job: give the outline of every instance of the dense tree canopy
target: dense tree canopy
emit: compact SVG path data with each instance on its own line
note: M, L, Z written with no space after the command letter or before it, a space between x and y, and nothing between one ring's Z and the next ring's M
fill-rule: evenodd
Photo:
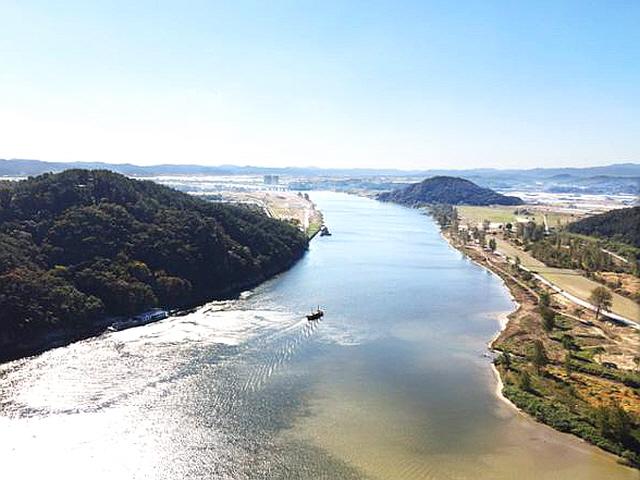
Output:
M640 206L615 210L583 219L569 225L568 230L575 233L600 237L628 244L640 248Z
M306 237L293 226L267 217L260 211L246 207L211 203L148 181L137 181L109 171L69 170L58 174L47 174L20 182L0 184L0 345L22 341L32 336L84 325L97 318L114 315L130 315L155 306L176 307L190 305L229 294L240 288L249 287L289 267L306 250Z

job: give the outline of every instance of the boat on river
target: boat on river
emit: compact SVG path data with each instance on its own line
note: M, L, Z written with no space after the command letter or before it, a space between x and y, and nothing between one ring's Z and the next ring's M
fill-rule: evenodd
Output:
M330 236L332 235L328 228L327 229L326 225L322 225L320 229L320 236Z
M116 331L123 330L128 328L145 325L153 322L167 318L169 315L169 311L160 308L157 308L144 312L133 317L118 321L112 324L107 330Z
M311 321L320 319L324 316L324 312L318 307L316 311L312 311L311 314L306 315L307 320Z

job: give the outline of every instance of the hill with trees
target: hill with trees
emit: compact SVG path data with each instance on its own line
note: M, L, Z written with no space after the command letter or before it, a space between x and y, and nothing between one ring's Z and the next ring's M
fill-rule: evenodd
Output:
M567 226L568 231L575 233L603 238L614 241L625 243L640 248L640 206L614 210L605 213L582 219Z
M379 200L414 206L422 204L478 205L482 206L489 205L520 205L524 203L520 198L500 194L488 188L483 188L468 180L456 177L442 176L438 176L389 192L385 192L378 195Z
M211 203L151 182L134 180L105 170L69 170L58 174L48 174L18 182L0 182L0 353L4 359L44 347L48 338L81 338L93 332L111 316L130 316L153 307L187 307L213 299L229 296L241 289L249 288L290 267L307 249L307 239L295 226L267 217L262 211L250 207Z

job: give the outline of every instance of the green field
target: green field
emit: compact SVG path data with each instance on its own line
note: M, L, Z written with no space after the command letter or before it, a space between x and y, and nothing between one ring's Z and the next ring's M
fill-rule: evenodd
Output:
M321 227L323 223L322 218L322 216L318 216L311 219L308 227L306 233L307 237L311 238L312 237L316 235L320 230Z
M534 258L528 253L520 249L501 239L496 239L499 251L513 259L518 256L522 265L527 268L534 270L545 279L571 294L585 301L589 301L589 297L592 291L600 284L585 277L575 270L548 267L540 261ZM633 320L640 322L640 306L632 300L615 293L611 292L613 296L613 312Z
M495 223L503 223L514 222L519 218L526 218L534 221L539 224L543 224L543 214L546 214L549 227L557 227L571 222L577 219L574 215L560 212L544 212L534 207L526 206L519 207L509 206L491 206L487 207L481 206L459 206L457 208L460 216L464 221L475 224L480 223L485 220ZM525 209L531 214L527 215L516 215L516 210Z
M574 271L562 269L547 268L538 272L540 275L569 293L577 297L588 301L590 294L597 287L602 285L585 277ZM632 300L612 292L613 298L613 304L612 311L633 320L640 322L640 306Z
M509 206L483 207L479 206L458 206L457 209L460 216L465 221L473 223L479 223L484 220L488 220L492 222L500 222L505 223L510 222L514 222L516 219L515 211L517 207Z
M508 242L500 238L496 238L498 250L507 256L513 259L517 256L520 260L521 265L528 268L533 269L545 268L546 266L544 263L536 259L526 252L514 246Z

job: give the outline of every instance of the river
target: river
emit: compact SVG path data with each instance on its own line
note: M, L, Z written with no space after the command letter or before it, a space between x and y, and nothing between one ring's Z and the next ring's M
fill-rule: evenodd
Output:
M317 203L334 235L314 239L306 256L289 271L232 301L209 303L191 314L94 338L0 366L0 465L7 478L139 479L342 479L639 479L638 472L616 464L614 458L574 438L533 422L496 397L496 381L486 355L486 345L499 329L498 317L514 307L501 281L448 246L431 219L413 210L358 197L332 193L314 193L311 198ZM309 323L303 315L320 304L327 312L323 320Z

